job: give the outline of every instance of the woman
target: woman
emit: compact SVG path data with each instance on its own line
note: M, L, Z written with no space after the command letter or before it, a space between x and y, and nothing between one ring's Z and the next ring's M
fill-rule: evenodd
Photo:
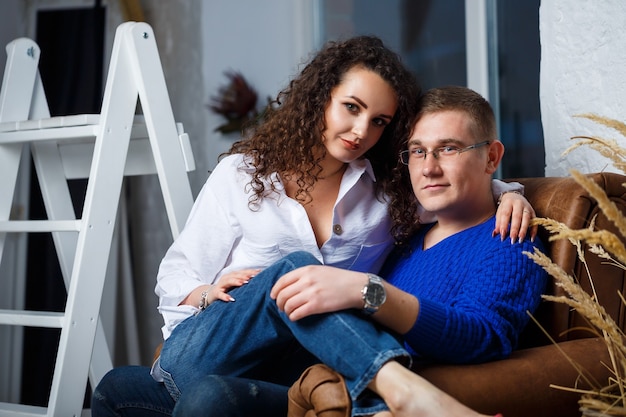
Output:
M163 334L166 341L177 326L215 301L234 302L228 291L244 284L260 271L292 252L302 250L312 253L320 263L357 271L377 272L394 244L386 197L391 183L391 171L397 160L397 142L406 140L416 105L419 89L415 80L396 55L377 38L364 36L327 44L277 98L278 106L246 139L234 144L229 153L216 167L198 197L184 230L168 251L160 266L156 291L160 299L159 310L164 318ZM111 371L97 388L92 406L94 416L105 416L112 409L119 410L123 402L142 409L172 410L175 402L168 395L158 361L153 366L153 381L145 368L123 368ZM498 232L506 231L512 213L511 236L524 237L529 217L522 210L532 210L522 196L507 193L499 210L506 215L495 225ZM500 189L493 191L496 197L509 188L499 183ZM121 392L111 393L112 389L123 387ZM295 380L296 374L280 381Z

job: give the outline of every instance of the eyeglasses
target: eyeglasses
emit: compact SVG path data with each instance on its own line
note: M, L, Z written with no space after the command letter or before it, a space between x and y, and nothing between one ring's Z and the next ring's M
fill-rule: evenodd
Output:
M447 145L436 148L431 151L427 151L426 148L418 147L400 152L400 161L405 165L409 165L409 161L417 162L421 162L425 160L428 154L432 154L435 159L448 160L455 156L467 151L491 144L491 141L484 141L479 143L462 148L454 145Z

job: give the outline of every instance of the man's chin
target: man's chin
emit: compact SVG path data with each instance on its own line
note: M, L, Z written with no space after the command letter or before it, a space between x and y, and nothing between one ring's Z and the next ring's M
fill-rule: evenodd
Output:
M422 206L425 211L434 214L439 211L445 208L446 206L445 202L438 198L430 196L431 197L426 197L418 198L418 200Z

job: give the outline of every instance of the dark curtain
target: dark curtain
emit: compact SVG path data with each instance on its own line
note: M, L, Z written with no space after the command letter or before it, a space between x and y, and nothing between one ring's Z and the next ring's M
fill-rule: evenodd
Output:
M105 10L97 1L93 8L52 10L40 11L37 15L36 40L41 50L39 69L52 116L91 113L100 113L103 88L103 64ZM51 234L30 234L28 244L28 259L25 309L35 310L63 311L65 307L66 292ZM22 394L21 402L26 404L47 406L60 334L60 329L26 328L24 332L24 355L21 390ZM29 219L43 219L47 218L36 176L33 168L30 198ZM81 217L86 184L86 180L72 180L69 184L77 217ZM86 386L86 394L91 392ZM90 398L86 395L86 405Z

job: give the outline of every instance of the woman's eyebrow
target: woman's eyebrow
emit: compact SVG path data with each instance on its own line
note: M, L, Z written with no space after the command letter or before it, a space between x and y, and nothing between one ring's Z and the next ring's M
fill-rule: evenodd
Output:
M358 97L356 96L350 95L346 97L353 99L360 104L364 109L368 109L368 105L362 100ZM393 119L393 115L381 114L380 113L379 117L385 118L390 120Z
M359 98L356 96L349 95L348 97L358 102L363 108L368 109L368 105Z

